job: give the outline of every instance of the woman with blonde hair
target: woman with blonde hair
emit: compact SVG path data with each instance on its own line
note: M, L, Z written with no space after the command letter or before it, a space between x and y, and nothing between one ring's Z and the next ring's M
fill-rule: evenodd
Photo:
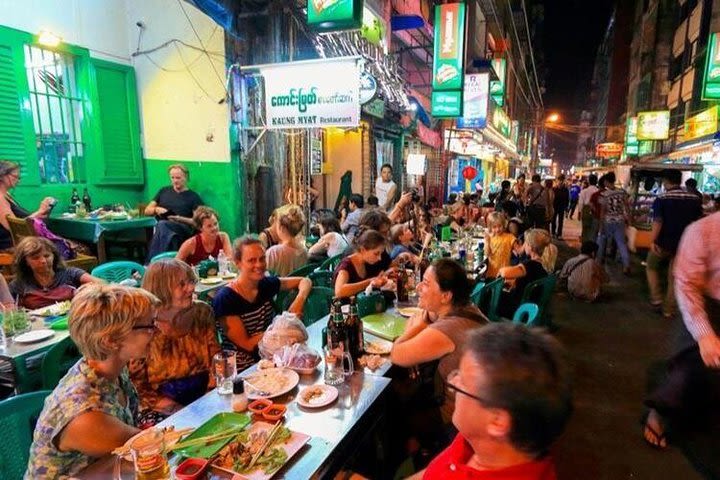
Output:
M137 394L129 378L127 366L130 361L144 356L155 332L156 308L159 302L155 296L141 289L116 285L90 284L80 289L73 300L68 319L70 336L81 352L83 356L67 373L47 399L37 422L25 479L43 479L72 477L98 458L111 452L139 432L134 421L138 405Z
M492 212L488 215L487 222L488 229L484 241L484 251L488 260L488 266L486 274L487 278L496 278L500 269L511 265L511 259L513 247L516 240L515 236L507 231L507 218L502 212Z
M181 245L176 258L185 262L190 265L195 265L207 259L211 256L216 259L222 250L228 259L232 257L232 249L230 239L228 234L219 230L219 218L216 211L210 207L200 206L193 212L193 220L195 227L199 233L187 240Z
M138 424L141 428L150 427L205 394L214 384L212 373L212 358L220 349L216 333L214 312L208 304L193 300L196 277L191 267L177 259L166 259L151 264L145 272L142 288L157 296L160 301L157 311L157 323L158 331L150 343L147 355L130 363L130 375L140 397L140 413Z
M279 238L279 244L269 248L266 252L267 268L279 276L286 276L306 264L308 257L308 253L301 241L298 237L302 230L305 224L305 216L301 208L296 205L285 205L277 210L276 221L275 219L276 228Z
M525 287L533 281L546 277L548 273L543 266L542 261L543 254L550 241L550 235L547 230L535 228L525 232L525 239L523 247L528 259L517 265L501 268L498 275L504 278L509 291L503 291L499 307L499 313L505 318L512 318L521 301Z
M16 247L13 265L17 276L9 285L11 294L16 298L18 305L30 309L42 308L55 303L72 299L78 287L84 284L93 282L104 283L101 279L94 277L83 270L75 267L67 267L54 244L43 237L24 237Z

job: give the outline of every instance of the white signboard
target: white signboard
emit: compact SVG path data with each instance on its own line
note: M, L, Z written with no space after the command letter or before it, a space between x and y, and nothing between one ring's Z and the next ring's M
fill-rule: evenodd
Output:
M457 124L458 128L483 128L487 126L487 121L489 90L489 74L484 73L465 75L463 100L464 104L463 111L463 117L458 119Z
M406 174L415 175L424 175L426 170L426 156L423 154L412 153L407 156Z
M265 111L266 127L272 129L336 127L358 127L360 119L360 103L359 99L360 79L360 69L356 57L319 61L276 64L259 68L265 83Z

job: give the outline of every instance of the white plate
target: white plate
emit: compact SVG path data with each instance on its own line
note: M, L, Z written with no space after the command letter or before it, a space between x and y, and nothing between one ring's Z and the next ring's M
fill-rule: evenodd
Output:
M206 285L214 285L222 282L223 280L222 278L218 277L207 277L209 278L204 278L199 281L201 284Z
M406 317L411 317L416 314L422 312L422 309L417 307L405 307L401 308L396 309L400 315Z
M134 440L147 433L153 430L165 430L159 427L153 427L142 431L141 431L126 441L123 446L116 450L122 449L127 451L127 453L122 454L121 457L130 462L132 462L132 455L130 452L130 446ZM165 448L169 449L179 442L181 438L190 434L192 430L179 434L175 434L174 427L170 427L172 431L165 431L164 436Z
M13 341L17 343L34 343L42 341L51 337L56 333L52 330L46 329L42 329L40 330L33 330L19 335L15 337L13 337Z
M299 382L300 378L298 373L288 368L272 368L268 369L258 370L248 375L244 376L245 381L245 390L249 399L258 399L262 398L271 399L282 395L292 390ZM274 377L278 378L280 382L271 387L266 387L263 378ZM256 386L257 388L269 393L266 395L258 395L253 387L248 384L248 381Z
M386 355L390 353L393 347L393 343L383 339L378 339L371 340L366 340L364 348L365 353L369 354L380 355Z
M297 396L297 403L301 406L307 408L319 408L330 404L335 401L338 396L338 390L333 386L318 384L320 385L315 385L304 388ZM310 389L318 389L322 390L322 394L318 396L313 397L310 402L305 401L305 393Z

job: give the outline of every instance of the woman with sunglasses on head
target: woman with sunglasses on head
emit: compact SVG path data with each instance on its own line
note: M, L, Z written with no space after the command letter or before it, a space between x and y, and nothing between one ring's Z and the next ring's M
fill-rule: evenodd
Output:
M72 477L96 459L111 452L139 432L134 419L138 409L137 393L129 378L127 366L130 361L144 357L155 332L158 298L142 289L114 285L90 284L80 289L73 300L68 319L70 336L83 356L67 373L47 399L37 422L25 479L44 479Z
M214 380L211 374L213 357L220 349L216 334L214 314L211 307L203 302L193 300L196 277L191 267L178 259L164 259L151 264L146 270L142 287L159 298L161 302L157 310L158 320L158 331L150 343L148 353L144 358L133 360L130 365L130 375L140 397L140 413L137 426L144 428L152 426L206 393L208 389L214 386Z

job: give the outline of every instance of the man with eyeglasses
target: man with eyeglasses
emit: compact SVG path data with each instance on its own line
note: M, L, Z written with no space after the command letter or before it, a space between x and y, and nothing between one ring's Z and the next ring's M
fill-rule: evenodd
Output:
M455 394L455 408L452 421L459 433L449 447L432 460L426 469L414 475L411 479L471 479L556 480L555 466L548 454L549 447L564 429L572 410L572 402L569 375L559 344L549 335L532 330L520 325L495 323L477 330L469 336L458 369L448 375L446 384Z

